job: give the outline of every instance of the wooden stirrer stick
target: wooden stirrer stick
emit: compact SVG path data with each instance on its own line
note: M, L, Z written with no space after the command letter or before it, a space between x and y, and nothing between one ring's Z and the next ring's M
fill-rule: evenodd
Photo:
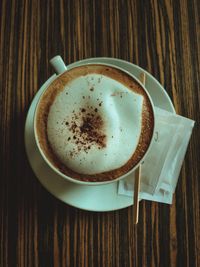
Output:
M138 165L140 166L136 169L135 174L134 191L134 212L133 216L134 220L134 224L136 224L138 223L139 211L139 196L140 188L141 172L141 165ZM140 81L145 85L146 77L145 73L141 73L140 77Z

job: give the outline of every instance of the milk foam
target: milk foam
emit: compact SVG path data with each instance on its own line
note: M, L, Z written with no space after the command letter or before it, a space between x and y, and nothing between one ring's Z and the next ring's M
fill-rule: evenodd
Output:
M47 124L47 132L49 141L54 152L64 165L76 172L84 174L96 174L113 170L122 167L130 158L136 149L141 132L142 124L142 118L143 96L133 92L125 86L117 81L106 76L98 74L89 74L87 75L78 77L66 85L63 91L58 94L50 108ZM88 113L92 113L93 115L102 119L102 129L99 130L104 139L104 143L102 146L92 141L86 148L80 143L83 141L77 141L77 133L72 133L83 125L83 116L87 116ZM98 130L99 124L98 119L96 127ZM74 127L74 120L77 127Z

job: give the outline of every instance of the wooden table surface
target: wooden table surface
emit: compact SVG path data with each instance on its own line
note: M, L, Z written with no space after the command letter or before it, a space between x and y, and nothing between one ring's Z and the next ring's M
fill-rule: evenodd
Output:
M102 0L92 1L86 0L63 1L0 0L0 119L0 163L1 171L0 202L0 233L1 241L0 267L13 266L71 266L115 267L132 266L167 266L200 266L199 186L200 160L199 150L200 146L200 89L199 85L200 41L199 36L200 2L196 0L134 0ZM197 121L187 152L172 205L142 201L140 205L139 226L133 227L133 207L112 212L98 213L79 210L59 201L43 188L31 170L25 153L24 140L24 125L27 112L33 98L39 88L53 72L48 60L57 54L61 54L67 64L85 58L106 56L124 59L143 67L159 80L173 100L177 113Z

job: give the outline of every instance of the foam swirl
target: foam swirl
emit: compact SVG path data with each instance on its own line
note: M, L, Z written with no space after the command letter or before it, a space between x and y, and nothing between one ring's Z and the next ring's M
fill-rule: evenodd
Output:
M92 175L110 171L122 167L130 159L137 147L141 133L142 125L143 96L132 91L123 84L107 76L100 74L88 74L76 78L69 82L59 94L55 98L50 108L47 123L47 133L49 142L54 153L64 165L78 173Z

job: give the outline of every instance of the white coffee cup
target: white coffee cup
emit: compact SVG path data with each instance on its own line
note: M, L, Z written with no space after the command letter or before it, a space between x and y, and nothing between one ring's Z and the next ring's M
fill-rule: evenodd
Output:
M155 118L154 117L153 132L151 140L151 141L145 153L138 163L130 170L119 177L115 179L106 181L91 182L87 181L82 181L66 175L53 165L50 161L46 156L40 145L40 143L38 139L36 127L36 117L38 106L42 97L44 93L48 88L48 86L44 91L42 95L40 97L37 104L34 115L34 134L37 146L43 158L50 168L60 176L72 182L84 185L100 185L117 181L124 178L131 173L133 173L144 160L149 151L152 144L152 140L154 135ZM66 66L64 62L60 56L56 56L50 60L50 62L53 67L54 68L57 75L56 79L65 72L71 69ZM103 62L103 65L117 69L127 74L133 79L138 82L143 89L148 97L149 101L150 101L153 112L154 115L154 112L153 103L149 94L146 90L143 84L135 77L130 73L120 68L110 64L104 64ZM95 64L93 61L93 64L97 65L102 63L95 62ZM89 65L90 63L86 64L83 62L84 63L79 65Z

